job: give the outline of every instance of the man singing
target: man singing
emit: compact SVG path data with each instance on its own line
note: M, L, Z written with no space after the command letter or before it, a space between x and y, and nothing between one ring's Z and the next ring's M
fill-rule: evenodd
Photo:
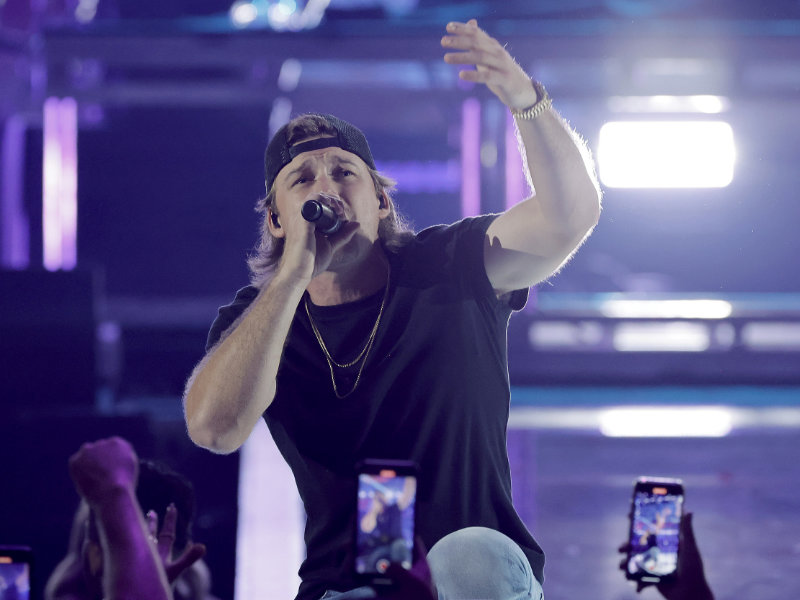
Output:
M416 506L416 531L429 549L428 560L440 598L541 599L544 554L513 509L506 439L510 395L507 366L506 331L511 311L523 308L529 287L549 277L566 262L596 224L600 210L599 191L585 147L554 110L543 86L529 77L498 42L472 22L448 24L443 42L446 63L475 66L459 73L462 79L486 85L514 114L535 194L501 214L468 218L448 226L434 226L415 235L404 230L390 195L394 182L378 173L364 134L354 126L330 115L301 115L279 130L267 146L265 162L267 195L260 205L263 215L262 241L250 262L252 281L221 311L210 332L207 354L190 377L184 399L188 433L196 444L222 454L238 450L262 416L294 475L307 515L305 534L307 556L301 567L298 600L373 598L373 591L353 581L353 534L357 525L354 465L362 459L404 459L420 465ZM307 200L318 200L343 224L327 236L300 214Z

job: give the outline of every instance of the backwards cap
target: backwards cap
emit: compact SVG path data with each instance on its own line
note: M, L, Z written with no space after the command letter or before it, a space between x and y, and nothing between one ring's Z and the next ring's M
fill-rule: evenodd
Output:
M357 155L372 169L376 169L373 157L367 141L362 131L353 125L332 115L312 113L316 116L321 117L336 131L336 136L319 138L290 146L288 142L288 124L281 127L268 144L265 154L265 177L267 193L271 189L275 179L280 171L298 155L307 151L328 147L338 147Z

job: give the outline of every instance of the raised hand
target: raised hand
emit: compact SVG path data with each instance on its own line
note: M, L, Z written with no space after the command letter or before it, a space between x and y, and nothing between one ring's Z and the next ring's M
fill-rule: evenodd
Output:
M472 19L466 23L451 22L446 26L447 34L441 40L442 47L455 52L447 52L444 56L444 61L450 64L465 65L473 65L475 69L467 69L459 71L459 77L464 80L485 84L508 108L520 110L531 106L537 102L537 94L532 85L531 79L501 44L494 38L478 27L476 19Z
M392 587L379 590L379 597L383 600L436 600L437 594L433 583L429 565L426 559L427 552L421 538L417 535L414 546L414 561L411 569L407 570L397 563L392 563L387 570L386 574L395 582Z
M693 514L688 512L683 515L680 522L679 537L679 550L676 576L672 579L666 580L656 585L657 589L666 600L715 600L705 577L703 563L693 532L692 522ZM654 584L637 582L637 592ZM627 553L629 549L629 544L620 545L619 551ZM623 559L619 566L623 570L627 569L627 560Z
M109 493L120 489L131 491L135 489L138 473L138 461L135 451L127 441L118 437L114 437L84 444L68 461L69 471L79 493L91 506L95 506L106 498Z
M206 554L206 547L202 544L190 542L178 557L172 558L177 518L177 511L174 504L170 504L167 509L159 531L158 526L158 514L151 509L146 515L146 520L151 541L155 542L158 555L161 560L169 582L172 583L187 569Z

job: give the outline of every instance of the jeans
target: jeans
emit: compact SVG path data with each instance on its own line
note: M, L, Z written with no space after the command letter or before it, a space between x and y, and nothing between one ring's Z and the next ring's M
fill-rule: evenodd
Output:
M500 532L482 527L471 527L456 531L439 540L430 550L427 557L439 600L543 600L542 586L534 577L527 558L517 544ZM352 600L378 597L371 587L361 587L347 592L327 591L320 600Z

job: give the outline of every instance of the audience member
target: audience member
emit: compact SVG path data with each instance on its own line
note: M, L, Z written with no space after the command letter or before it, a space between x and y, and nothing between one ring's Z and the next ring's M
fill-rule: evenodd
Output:
M694 535L692 522L693 514L688 512L681 518L679 533L679 547L677 572L675 577L655 585L657 589L666 600L714 600L713 594L705 576L703 562ZM652 584L637 582L637 593ZM627 543L618 548L620 552L627 553L629 547ZM621 570L626 569L627 558L620 563Z
M179 516L174 504L167 506L160 530L157 516L152 510L145 519L135 493L139 472L139 462L133 449L127 441L117 437L85 444L69 460L70 475L83 501L74 521L69 554L56 569L48 582L45 597L49 600L93 600L97 598L135 600L139 598L151 600L173 599L170 583L206 553L204 546L186 541L183 552L174 559L172 552Z

